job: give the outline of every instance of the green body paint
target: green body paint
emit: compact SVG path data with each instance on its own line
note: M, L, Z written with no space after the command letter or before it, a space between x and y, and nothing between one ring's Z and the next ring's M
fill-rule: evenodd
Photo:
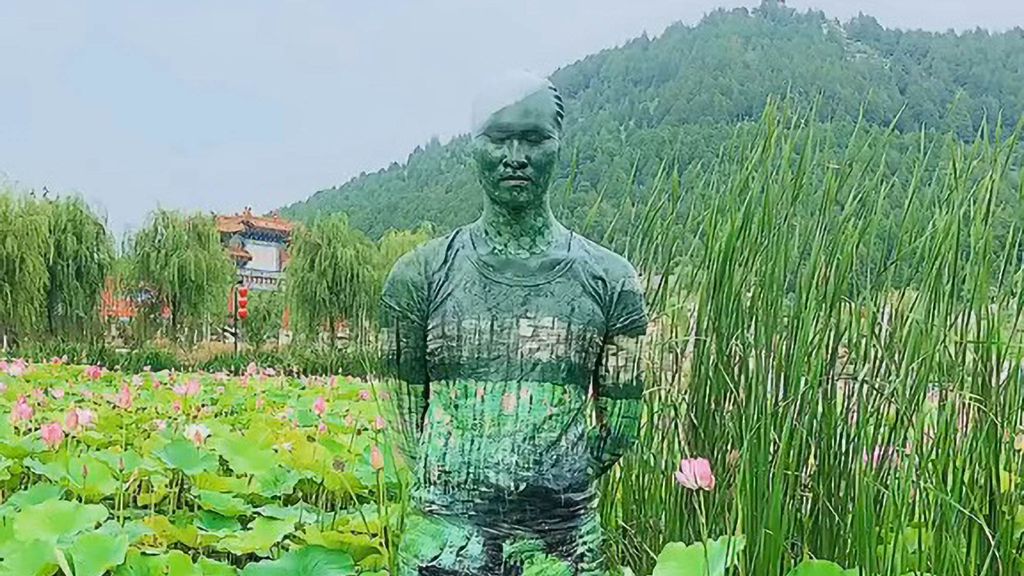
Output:
M487 114L475 129L475 158L486 199L482 218L401 258L390 273L382 299L382 323L403 451L414 467L413 518L399 545L400 574L475 575L517 574L533 561L528 550L562 563L574 574L596 574L602 572L596 482L636 440L641 402L639 346L648 321L636 272L626 260L565 228L552 216L547 192L558 157L563 109L556 91L544 80L524 92L521 76L516 88L523 92Z

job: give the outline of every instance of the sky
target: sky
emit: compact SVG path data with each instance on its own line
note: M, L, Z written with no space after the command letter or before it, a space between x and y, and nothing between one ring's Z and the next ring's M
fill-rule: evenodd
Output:
M7 0L0 4L0 181L16 188L84 196L118 236L143 224L149 211L157 207L232 214L250 205L256 213L274 209L405 158L417 146L436 136L443 141L468 130L474 91L491 77L510 69L527 69L543 74L642 34L658 35L672 22L695 23L714 7L755 6L758 0L348 0L176 2ZM891 27L939 30L1024 26L1024 0L789 0L788 4L802 10L812 7L844 20L864 11Z

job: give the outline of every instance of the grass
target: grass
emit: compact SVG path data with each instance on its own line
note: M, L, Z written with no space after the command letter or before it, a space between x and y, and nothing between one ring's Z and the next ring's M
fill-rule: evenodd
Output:
M681 226L675 214L629 238L633 258L644 271L671 279L653 303L659 332L651 338L645 425L639 445L605 485L604 516L613 557L641 573L650 573L657 554L667 542L701 540L696 498L706 510L710 537L741 533L747 541L737 572L752 575L784 573L805 557L825 558L867 574L1010 574L1024 571L1024 513L1019 482L1024 460L1013 444L1023 429L1022 360L1021 220L1000 218L1020 205L1024 190L1010 166L1019 166L1018 134L979 134L974 143L936 142L923 135L916 161L893 172L885 167L889 135L857 131L839 152L818 138L811 117L769 104L755 138L734 142L684 190L692 208ZM699 495L676 486L671 475L681 457L709 457L719 481L712 494ZM680 198L678 180L663 179L651 197ZM691 246L689 254L664 256L665 246Z

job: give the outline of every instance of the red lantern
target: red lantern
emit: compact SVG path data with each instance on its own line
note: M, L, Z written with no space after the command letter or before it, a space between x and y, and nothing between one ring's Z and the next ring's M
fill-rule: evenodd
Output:
M237 289L237 317L242 320L245 320L248 316L247 304L248 302L248 288L243 286L242 286Z

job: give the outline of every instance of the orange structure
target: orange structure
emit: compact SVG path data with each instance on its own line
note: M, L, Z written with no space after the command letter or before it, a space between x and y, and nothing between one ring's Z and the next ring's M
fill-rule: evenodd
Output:
M216 221L218 230L232 260L236 264L238 275L243 284L253 290L275 290L279 288L288 262L288 253L287 249L293 228L293 224L281 218L277 211L267 216L258 216L253 214L250 207L246 207L242 213L228 216L217 216Z

